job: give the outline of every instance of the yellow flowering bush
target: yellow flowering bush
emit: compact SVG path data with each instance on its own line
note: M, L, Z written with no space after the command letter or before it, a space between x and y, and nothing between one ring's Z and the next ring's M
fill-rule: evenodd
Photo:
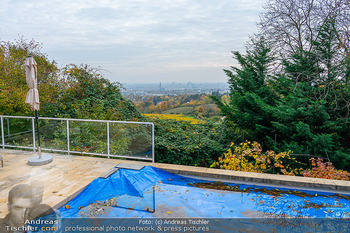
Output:
M277 154L274 151L270 150L263 153L261 146L258 142L253 142L247 141L236 146L232 142L230 147L225 154L210 166L213 167L230 170L263 173L281 173L287 175L299 175L302 169L293 169L290 165L290 163L299 163L295 159L290 156L290 151L286 152L282 152Z

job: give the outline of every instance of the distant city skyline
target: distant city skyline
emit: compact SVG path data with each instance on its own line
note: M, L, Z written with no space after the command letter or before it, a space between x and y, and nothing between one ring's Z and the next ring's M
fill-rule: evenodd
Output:
M171 95L192 94L212 94L213 92L222 93L229 93L229 87L228 83L224 82L194 83L196 82L160 82L158 83L149 83L125 84L122 90L123 95L128 96L138 96L161 95Z
M257 32L256 24L263 9L264 0L204 0L200 1L186 0L164 0L160 1L140 0L79 0L75 1L61 0L44 1L2 0L0 11L0 41L14 41L22 36L29 41L33 39L42 44L42 52L46 53L50 60L55 60L60 68L71 63L78 64L87 64L103 70L103 75L110 80L125 83L154 83L175 81L180 82L228 82L223 70L237 64L232 57L231 51L245 51L245 44L253 34Z

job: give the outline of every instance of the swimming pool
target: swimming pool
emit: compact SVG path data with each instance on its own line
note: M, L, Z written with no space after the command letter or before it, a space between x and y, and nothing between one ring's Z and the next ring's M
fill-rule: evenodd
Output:
M62 217L106 217L145 218L177 217L186 218L190 217L213 218L330 218L345 219L350 218L350 196L343 194L295 189L277 188L265 186L208 181L176 175L151 166L146 166L140 170L120 169L106 179L98 178L92 182L76 197L60 209Z
M345 194L288 188L262 186L262 185L231 183L179 176L151 166L146 166L139 170L120 168L114 173L106 178L98 178L94 180L80 193L50 216L46 216L41 219L60 219L58 228L51 232L212 232L343 232L350 232L350 196ZM49 232L49 230L39 231L33 232Z

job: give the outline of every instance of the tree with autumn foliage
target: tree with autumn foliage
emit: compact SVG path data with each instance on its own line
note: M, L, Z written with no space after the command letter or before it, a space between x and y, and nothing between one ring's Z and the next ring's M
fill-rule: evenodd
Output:
M40 109L39 113L41 116L52 117L86 118L99 119L126 120L133 120L142 118L141 114L137 111L133 103L122 96L121 91L122 87L120 83L113 83L103 77L99 70L85 65L78 66L73 64L69 65L62 69L58 69L55 62L48 59L47 55L41 52L41 45L33 40L29 42L22 38L14 42L1 42L0 47L0 114L5 115L32 115L33 113L25 102L25 98L28 91L24 69L24 63L27 56L32 54L37 64L38 76L37 76L40 99Z
M136 120L142 118L141 114L136 110L135 106L131 101L124 98L121 93L122 84L115 82L113 83L103 77L98 69L93 68L87 65L81 65L79 66L72 64L65 67L62 71L61 80L64 84L64 88L61 89L59 95L59 100L51 106L51 111L60 116L72 118L107 119L112 120Z
M14 42L0 42L0 114L7 115L32 115L33 113L25 102L25 100L28 90L24 69L24 62L28 55L32 55L37 63L38 76L37 76L41 107L40 113L46 115L50 115L46 107L56 101L57 93L59 86L57 85L58 75L58 69L55 62L48 59L47 55L41 52L41 45L33 40L28 42L22 38Z

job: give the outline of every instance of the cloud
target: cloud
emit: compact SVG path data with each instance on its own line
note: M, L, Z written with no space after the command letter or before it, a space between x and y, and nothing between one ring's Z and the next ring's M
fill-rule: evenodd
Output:
M156 73L154 67L162 67L169 72L176 74L180 72L182 77L186 76L191 81L202 79L191 72L186 75L186 71L205 67L219 70L220 66L232 65L230 50L244 50L244 43L248 40L248 36L256 32L256 24L261 10L262 0L203 0L199 1L187 0L164 0L160 1L142 0L125 0L121 1L111 0L42 1L36 0L29 1L19 0L4 0L0 12L0 40L15 40L20 34L29 39L33 38L42 44L46 53L60 64L77 63L86 63L96 66L100 66L112 72L106 75L111 79L117 79L117 75L123 70L123 77L128 81L128 75L135 77L135 67L140 67L150 80Z

